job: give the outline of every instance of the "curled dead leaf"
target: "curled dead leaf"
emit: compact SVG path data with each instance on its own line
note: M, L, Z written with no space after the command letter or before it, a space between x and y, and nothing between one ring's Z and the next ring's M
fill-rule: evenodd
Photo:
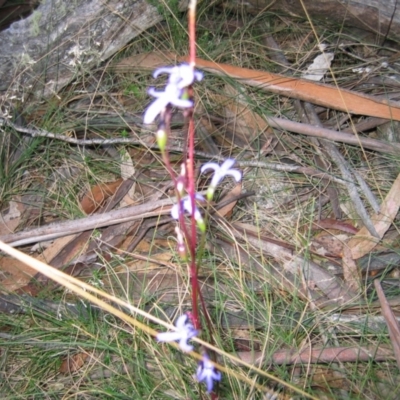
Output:
M77 353L73 355L69 355L63 360L59 370L60 373L68 373L75 372L81 369L89 355L90 354L84 353Z
M85 194L81 201L81 207L84 212L89 215L96 211L107 199L115 193L123 181L123 179L119 179L113 182L107 183L103 183L93 186L89 192Z

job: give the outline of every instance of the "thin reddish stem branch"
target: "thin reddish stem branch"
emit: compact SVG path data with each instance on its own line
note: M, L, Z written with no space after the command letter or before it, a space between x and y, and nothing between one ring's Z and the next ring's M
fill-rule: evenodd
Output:
M193 322L196 329L200 329L201 326L198 311L198 298L199 288L197 272L196 259L197 235L196 229L195 212L195 187L194 164L194 152L195 130L194 125L193 110L189 110L188 117L189 122L188 127L188 156L187 160L188 194L189 195L192 207L191 224L191 239L189 244L190 260L190 275L192 290L192 306ZM196 9L196 0L191 0L189 5L188 20L189 39L190 65L193 69L195 67L196 51L196 37L195 33L196 23L195 19ZM193 97L193 92L192 88L189 88L189 96Z
M197 1L195 0L190 0L188 16L189 43L190 48L189 51L190 51L189 56L190 56L189 61L190 65L194 68L195 67L196 53L196 36L195 31L196 23L195 19L196 13L196 5Z

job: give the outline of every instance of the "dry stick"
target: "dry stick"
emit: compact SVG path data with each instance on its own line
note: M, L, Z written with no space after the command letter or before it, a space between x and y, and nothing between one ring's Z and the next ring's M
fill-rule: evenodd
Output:
M112 144L120 144L145 145L140 140L123 138L111 139L93 139L83 140L69 137L69 136L55 134L47 131L21 127L15 125L7 122L8 125L19 132L26 133L35 137L48 137L74 144L81 145L99 145L107 147ZM293 165L287 165L279 163L272 163L252 160L250 161L236 161L236 165L240 167L255 167L287 172L299 173L317 178L330 180L340 184L345 184L341 179L331 175L324 171L319 171L312 168ZM195 150L195 156L202 157L208 159L214 159L220 161L225 161L226 157ZM181 153L185 151L184 147L174 146L167 146L167 150L171 152L177 152ZM154 144L149 146L145 144L148 148L159 149L158 145ZM2 120L0 117L0 125Z
M380 206L378 201L373 193L365 181L357 171L353 170L352 171L353 175L355 176L358 182L360 187L363 191L365 195L371 206L376 214L380 214Z
M55 134L47 131L17 126L7 121L7 125L22 133L26 133L34 137L48 137L74 144L81 145L95 145L108 146L112 144L121 144L144 145L141 141L134 139L127 138L105 139L87 139L82 140L63 135ZM299 173L322 179L328 179L342 185L346 183L341 179L331 175L325 171L319 171L312 168L293 165L287 165L279 163L272 163L252 160L250 161L236 161L236 165L240 167L255 167L287 172ZM267 119L272 127L277 127L283 130L286 125L298 124L298 133L308 134L308 129L315 130L311 125L301 124L275 118L276 121L281 121L281 125L274 124L271 119ZM393 150L393 146L386 149L387 144L371 139L366 139L370 143L370 148L374 148L378 151L386 151ZM225 161L225 157L216 155L201 151L196 150L194 155L208 159L214 159L220 161ZM167 146L167 151L184 152L184 148L177 146ZM353 141L354 135L347 135L349 140L334 140L346 143L360 144ZM323 137L328 137L323 131L340 135L340 132L324 129L320 130ZM154 144L146 147L154 149L159 149L158 145ZM368 148L368 144L361 141L362 145ZM0 118L0 123L5 121ZM385 148L380 148L382 144ZM394 151L397 151L395 147Z
M291 121L280 118L270 117L265 116L265 119L271 127L305 135L310 136L318 137L330 140L362 147L387 154L398 155L400 151L400 145L392 143L390 144L377 140L368 138L356 137L352 134L345 133ZM35 137L46 137L64 141L72 144L83 145L97 145L124 144L143 145L142 141L136 139L128 138L102 139L88 139L84 140L74 138L64 135L52 133L41 129L18 126L7 120L0 118L0 127L7 126L21 133L25 133ZM169 149L181 152L183 148L170 146ZM158 145L154 145L150 148L158 149ZM200 151L195 154L201 154Z
M400 327L398 322L389 304L383 291L379 279L374 279L374 285L381 305L382 313L385 318L388 327L389 333L390 338L392 343L398 367L400 368Z
M230 226L230 230L234 235L250 244L256 249L260 250L271 256L277 261L281 263L285 271L290 272L295 276L298 275L299 271L303 271L306 281L313 281L318 287L328 298L336 301L338 305L343 305L354 300L356 295L348 286L323 268L314 262L294 253L291 251L275 243L263 239L262 235L257 234L248 229L246 225L241 223L236 223Z
M354 182L347 162L333 143L325 140L321 140L321 144L323 145L325 150L338 167L339 168L351 199L355 207L357 213L361 220L372 236L379 238L379 235L376 230L374 225L369 217L367 212L359 196L356 186ZM318 126L322 126L321 122L316 114L313 106L309 103L304 103L304 107L312 123ZM368 196L371 197L372 193L368 190ZM373 204L377 204L376 199ZM362 186L365 188L366 184Z
M267 45L271 50L271 56L277 60L281 65L290 68L290 65L284 54L275 40L269 33L264 38ZM326 188L336 220L341 218L341 211L339 201L339 195L337 190L329 180ZM302 123L310 124L310 122L314 125L322 127L321 123L315 124L311 117L307 114L302 102L298 99L293 99L293 105ZM320 141L316 138L311 138L311 143L313 143L317 152L316 159L316 163L320 169L329 171L329 167L324 152L320 150ZM316 114L314 113L316 118Z
M261 352L237 352L238 357L251 364L269 363L271 366L276 365L305 364L314 363L326 363L330 364L338 361L342 362L379 361L386 361L393 357L392 350L384 346L377 346L357 347L342 347L305 349L297 352L290 350L281 350L272 354L268 360L264 360L264 354Z
M326 140L320 140L314 139L313 142L316 146L317 151L319 142L323 147L323 152L329 155L339 168L351 199L355 205L355 209L360 218L370 233L375 237L379 236L359 196L353 179L348 164L334 144ZM303 122L311 123L314 126L324 128L315 111L314 107L311 103L305 102L301 103L299 99L294 99L294 106L296 110ZM374 196L360 175L358 173L356 177L367 198L370 202L374 209L379 206ZM280 50L278 45L270 34L266 39L269 46L274 50L275 54L280 54L280 62L283 62L285 66L290 67L284 55ZM336 189L330 186L328 190L336 216L335 206L338 207L338 197ZM323 157L319 156L317 159L319 166L326 164Z
M176 198L170 198L153 202L149 202L144 204L128 207L102 214L95 215L71 221L57 222L38 228L31 229L16 233L0 236L0 240L14 247L42 241L49 240L68 235L92 229L100 228L105 226L114 225L133 220L164 215L170 212L170 206L176 202Z
M124 208L71 221L57 222L41 227L22 231L17 233L0 236L0 240L13 247L25 245L41 241L49 240L68 235L85 231L118 224L135 220L153 217L159 217L170 213L171 205L176 204L176 197L150 202L136 206L132 206ZM241 194L238 198L242 198L253 195L255 192L249 192L245 194ZM222 201L217 207L217 209L224 206L226 202ZM229 203L235 200L237 198L229 199ZM200 192L201 195L206 192ZM162 223L167 221L163 219Z

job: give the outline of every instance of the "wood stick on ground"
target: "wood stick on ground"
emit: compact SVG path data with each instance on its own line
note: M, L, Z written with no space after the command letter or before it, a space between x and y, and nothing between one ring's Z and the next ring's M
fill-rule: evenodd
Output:
M169 213L172 205L176 202L175 197L161 200L115 210L102 214L95 215L71 221L56 222L39 228L25 230L17 233L0 236L0 240L14 247L34 243L41 241L49 240L68 235L102 227L119 224L124 222L151 217L165 215Z
M234 223L230 228L234 235L242 240L244 240L251 245L258 251L262 251L271 256L278 262L282 264L282 268L296 276L303 271L307 281L313 281L315 284L328 298L336 301L338 305L343 305L351 301L356 298L356 294L344 283L314 262L294 253L289 250L269 241L263 239L261 235L254 231L253 227L240 223Z
M388 143L378 140L357 136L348 133L340 132L333 130L300 123L280 118L264 116L265 119L270 126L274 128L288 131L305 135L323 138L334 141L345 143L388 154L397 155L400 151L400 144L392 143ZM101 145L124 144L143 145L143 142L137 139L131 138L95 139L79 139L70 137L65 135L57 134L36 128L18 126L7 120L0 118L0 128L4 126L8 126L21 133L25 133L35 137L46 137L64 141L72 144L83 145ZM177 147L169 147L169 149L181 152L183 148ZM158 145L152 145L151 148L158 149Z
M272 51L270 51L271 57L275 59L277 63L282 65L281 71L284 67L289 70L290 65L284 54L275 40L270 34L264 35L264 40L266 44ZM323 127L315 111L312 116L308 115L305 108L305 104L298 99L293 99L293 105L302 123L315 125L321 127ZM338 191L332 182L328 182L326 189L332 208L334 214L336 219L341 219L341 211L339 201L339 195ZM312 137L310 140L314 145L317 153L315 157L316 163L320 169L329 171L329 166L326 157L326 150L320 148L320 139ZM311 103L306 103L308 104L312 107Z
M355 362L386 361L394 357L391 349L383 346L373 347L375 346L361 347L355 347L329 347L309 349L304 349L300 351L282 350L275 352L269 359L264 361L265 355L261 352L238 352L237 354L240 358L249 363L253 363L258 364L268 362L271 366L276 365L306 364L317 363L325 363L330 364L333 362Z
M359 195L347 162L333 143L325 140L320 141L326 152L335 163L340 171L350 197L354 205L356 211L361 220L372 236L379 238L379 236L363 204ZM317 116L313 107L310 103L305 103L304 106L306 111L310 118L310 122L318 126L323 126ZM375 200L374 204L378 202Z
M382 314L384 315L388 328L390 337L393 347L398 367L400 368L400 329L399 324L396 319L386 299L386 297L383 291L379 280L375 278L374 284L381 306L382 310Z
M313 142L318 150L318 143L323 147L322 152L329 156L336 164L339 168L351 199L354 203L354 207L358 215L372 236L379 237L373 224L363 204L359 195L347 162L336 147L330 142L326 140L320 140L318 141L314 138ZM308 102L301 103L299 99L294 99L294 106L296 111L303 123L307 123L322 128L324 128L312 104ZM271 35L266 35L265 39L268 46L273 49L273 52L286 67L290 66L284 55L280 50L278 45ZM374 209L379 207L378 203L368 186L358 173L356 177L362 190ZM338 195L336 189L329 185L327 189L329 196L331 200L333 209L337 218L340 213L338 203ZM319 167L326 165L324 157L317 155L317 160Z

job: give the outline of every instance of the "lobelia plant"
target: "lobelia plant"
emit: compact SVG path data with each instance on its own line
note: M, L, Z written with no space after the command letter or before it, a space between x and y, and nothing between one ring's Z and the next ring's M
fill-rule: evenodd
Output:
M192 311L182 315L177 318L174 331L159 333L156 338L160 342L177 342L180 349L187 353L193 351L194 346L187 342L191 339L199 335L202 328L199 316L199 303L206 322L206 328L212 341L211 325L207 308L200 291L198 281L198 265L197 254L202 254L197 244L197 227L204 240L207 227L207 218L203 218L201 212L195 202L204 203L213 199L217 185L227 176L232 176L238 183L242 176L241 172L232 168L235 163L235 159L228 159L221 165L211 162L202 166L201 172L214 171L206 196L207 200L200 194L196 192L194 170L194 141L195 135L193 114L194 104L192 84L203 79L203 74L195 69L195 16L196 0L191 0L189 6L189 26L190 62L171 67L161 67L154 71L153 77L157 78L164 73L169 75L164 91L157 91L153 88L148 89L148 94L155 98L144 113L144 124L153 123L158 117L158 126L156 137L165 164L174 184L178 202L171 208L171 216L177 221L178 225L175 230L177 235L178 252L184 262L188 262L191 284ZM188 145L186 161L182 166L180 174L176 174L170 164L167 144L170 131L170 125L172 106L182 110L188 126ZM205 382L207 389L213 399L218 398L213 391L215 382L219 382L222 377L221 372L216 370L214 363L216 354L209 354L203 349L203 355L196 372L195 379L199 382ZM185 223L185 211L190 215L189 223Z

